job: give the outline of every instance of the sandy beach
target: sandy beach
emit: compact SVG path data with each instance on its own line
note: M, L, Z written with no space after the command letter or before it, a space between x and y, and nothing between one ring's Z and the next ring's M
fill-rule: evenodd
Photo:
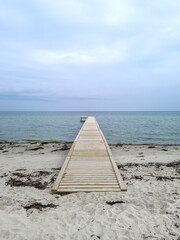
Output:
M59 239L84 240L97 239L110 240L138 240L142 239L175 240L180 240L180 146L125 145L110 145L115 161L124 180L127 185L127 192L113 193L91 193L53 194L51 188L72 144L53 142L55 143L37 142L13 143L1 142L0 149L0 239L20 240Z

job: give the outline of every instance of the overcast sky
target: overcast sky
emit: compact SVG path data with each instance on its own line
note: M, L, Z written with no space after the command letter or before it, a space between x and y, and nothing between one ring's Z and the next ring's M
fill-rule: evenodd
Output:
M180 110L180 0L174 0L54 0L0 0L0 110L123 110Z

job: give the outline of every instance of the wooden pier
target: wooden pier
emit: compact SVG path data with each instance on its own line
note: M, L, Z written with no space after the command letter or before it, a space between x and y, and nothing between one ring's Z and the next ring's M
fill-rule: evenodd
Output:
M87 117L85 122L75 140L62 167L58 176L54 184L52 191L57 193L68 192L66 193L73 192L118 192L127 190L115 162L114 162L111 151L105 138L99 126L94 117Z

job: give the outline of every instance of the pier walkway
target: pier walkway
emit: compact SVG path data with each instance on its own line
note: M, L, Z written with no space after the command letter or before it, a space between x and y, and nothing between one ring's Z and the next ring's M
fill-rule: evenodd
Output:
M54 184L52 191L58 193L67 192L118 192L127 190L115 162L114 162L111 151L105 138L99 126L94 117L87 117L87 119L82 127L73 144Z

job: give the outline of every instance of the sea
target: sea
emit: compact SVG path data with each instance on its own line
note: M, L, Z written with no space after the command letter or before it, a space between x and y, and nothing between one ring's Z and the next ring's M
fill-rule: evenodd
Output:
M14 141L18 142L27 141L46 141L51 142L55 141L70 142L74 141L75 138L83 124L80 120L80 116L95 116L108 142L112 144L147 144L170 145L180 145L180 112L135 112L119 111L115 112L107 111L85 112L87 111L77 112L59 112L61 111L53 112L25 112L0 112L0 141Z

